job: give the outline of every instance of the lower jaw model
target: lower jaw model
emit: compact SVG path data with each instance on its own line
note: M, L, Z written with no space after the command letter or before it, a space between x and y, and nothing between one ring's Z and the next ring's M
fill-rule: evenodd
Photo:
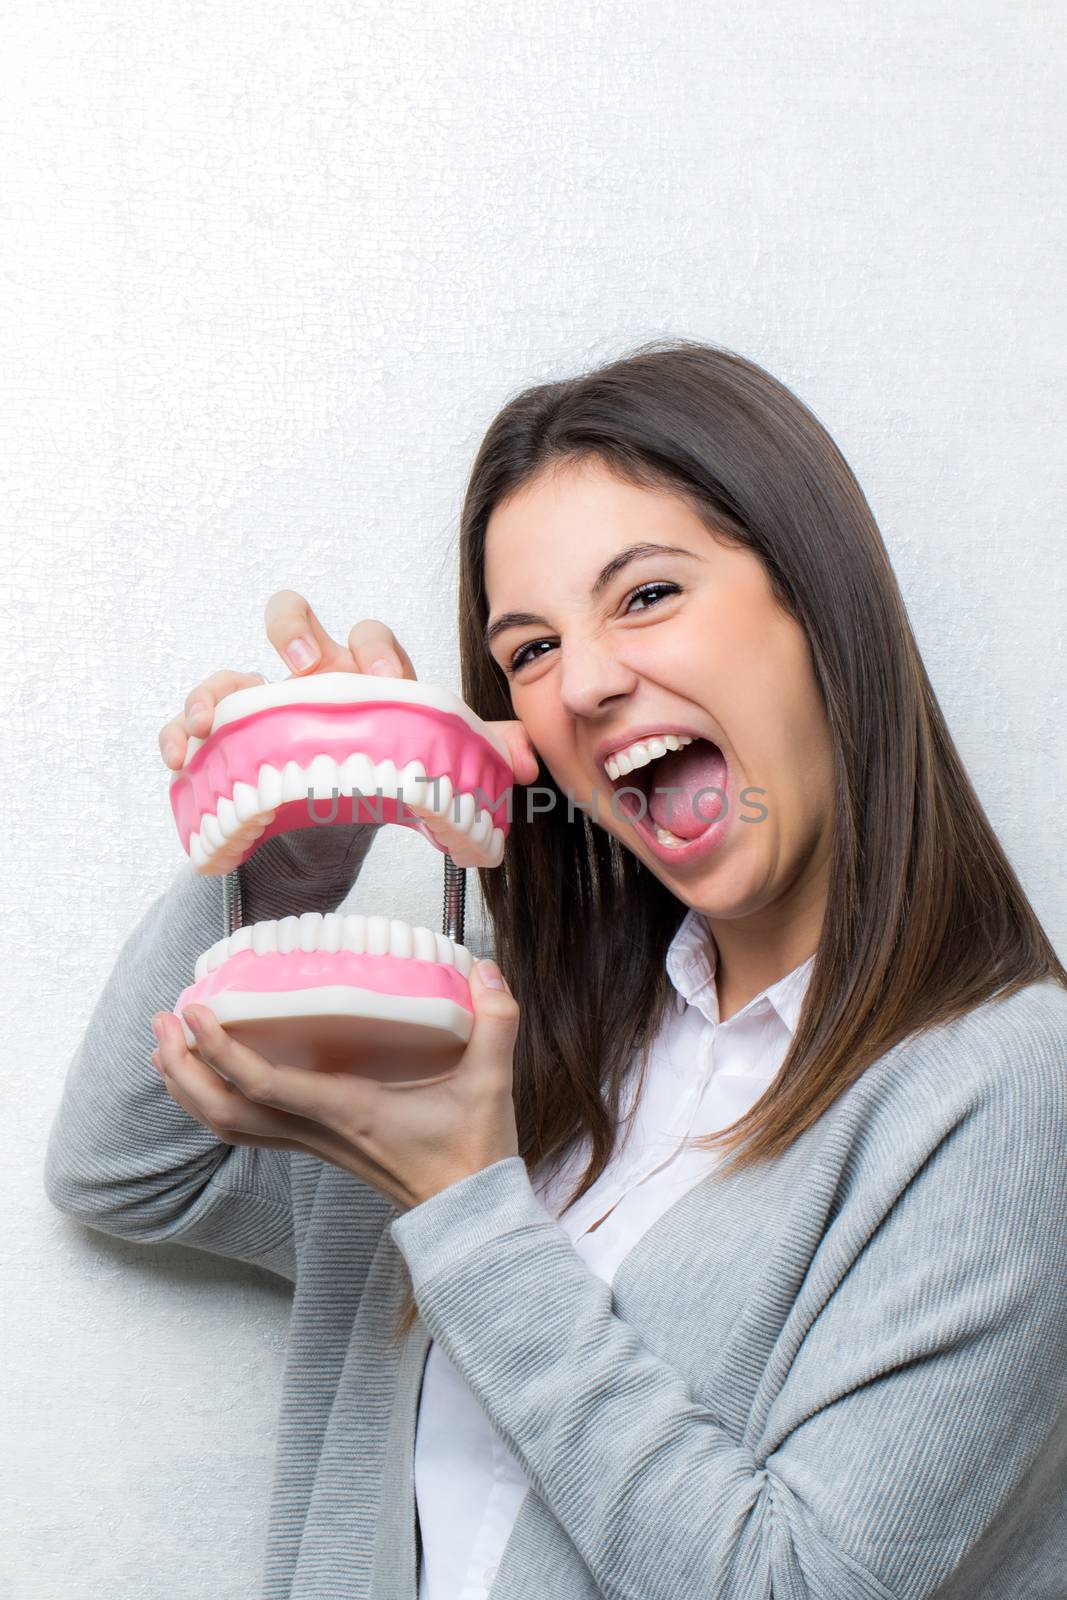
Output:
M296 828L355 822L392 823L414 828L446 856L446 883L462 885L462 868L499 865L509 827L509 796L515 777L505 743L455 694L413 681L345 673L328 673L238 690L218 702L209 735L190 739L183 767L171 781L170 799L179 834L197 874L233 873L267 837ZM458 939L382 915L305 913L233 928L197 958L193 982L177 997L175 1012L191 1002L207 1005L230 1035L272 1061L319 1070L351 1070L398 1082L420 1078L454 1066L474 1027L468 978L474 958ZM186 1042L194 1048L194 1036L182 1021Z

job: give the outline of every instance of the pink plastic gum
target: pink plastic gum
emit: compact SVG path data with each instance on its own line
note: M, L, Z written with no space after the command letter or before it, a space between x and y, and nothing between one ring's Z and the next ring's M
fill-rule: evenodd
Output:
M327 985L346 985L387 994L450 1000L474 1015L468 980L454 966L407 957L323 951L255 954L247 949L229 957L224 963L182 991L173 1009L178 1013L185 1004L208 1003L217 994L230 990L244 993L290 991Z
M478 811L488 811L506 839L509 830L508 799L515 774L494 748L461 718L433 707L383 699L371 702L299 704L264 709L224 725L209 736L170 785L170 802L185 852L203 814L215 812L220 798L232 796L237 781L256 787L260 766L267 762L281 770L289 760L307 768L315 756L326 755L341 763L357 751L376 761L391 758L400 772L409 761L422 760L428 778L449 776L455 793L475 793ZM448 853L426 824L401 801L380 795L366 797L339 794L336 799L287 801L278 807L274 819L238 859L245 862L262 842L275 834L314 825L356 822L392 822L417 829L442 853Z

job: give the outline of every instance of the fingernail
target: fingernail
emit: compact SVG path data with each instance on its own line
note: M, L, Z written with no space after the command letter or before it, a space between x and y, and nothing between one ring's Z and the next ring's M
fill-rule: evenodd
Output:
M507 986L498 966L492 960L482 960L477 963L477 970L480 981L488 987L505 990Z
M172 740L165 741L163 752L165 762L169 765L177 763L179 759L179 747L177 743Z
M162 1042L164 1036L161 1015L158 1014L152 1018L152 1030L157 1040Z
M377 675L403 676L398 663L391 658L381 657L374 661L369 668L370 673Z
M286 656L292 666L298 671L303 670L312 665L318 659L319 653L307 638L299 637L290 642L286 650Z
M198 1016L192 1013L187 1009L182 1009L181 1016L194 1034L199 1035L203 1030L203 1022Z
M206 713L207 709L205 702L197 700L193 702L188 709L188 715L190 719L197 718Z

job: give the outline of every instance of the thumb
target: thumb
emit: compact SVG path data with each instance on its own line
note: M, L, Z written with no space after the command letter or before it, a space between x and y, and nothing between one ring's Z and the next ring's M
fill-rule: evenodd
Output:
M470 987L475 1014L475 1024L467 1049L488 1060L505 1058L510 1066L520 1016L518 1004L505 983L499 968L493 960L480 960L471 968Z
M536 751L520 720L489 721L488 725L507 745L516 781L523 785L531 785L539 774L539 761Z

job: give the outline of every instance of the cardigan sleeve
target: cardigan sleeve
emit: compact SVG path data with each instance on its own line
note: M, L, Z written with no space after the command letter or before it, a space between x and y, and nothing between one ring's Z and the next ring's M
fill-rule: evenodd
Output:
M224 935L222 877L197 875L186 861L126 938L70 1064L48 1138L44 1170L44 1190L56 1209L101 1232L143 1242L174 1241L265 1267L293 1283L296 1272L289 1151L224 1143L172 1099L148 1057L156 1043L150 1027L153 1014L171 1009L193 975L196 957ZM364 860L378 827L374 823L311 829L271 837L240 868L245 922L276 918L295 910L331 910L344 899Z
M893 1203L872 1219L859 1207L832 1226L855 1229L850 1262L803 1337L752 1449L728 1434L675 1368L650 1350L614 1309L610 1287L592 1274L533 1192L521 1157L508 1157L452 1185L396 1218L390 1230L409 1267L420 1315L513 1451L608 1600L928 1600L1018 1493L1035 1458L1063 1420L1067 1383L1067 1077L1063 1060L1007 1074L982 1090L906 1177Z

